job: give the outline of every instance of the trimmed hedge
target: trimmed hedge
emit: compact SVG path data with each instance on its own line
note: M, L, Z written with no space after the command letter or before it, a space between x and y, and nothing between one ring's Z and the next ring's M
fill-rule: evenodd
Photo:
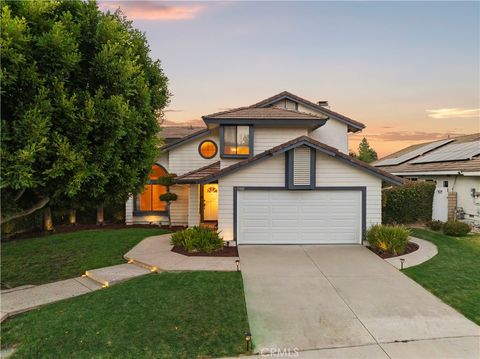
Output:
M426 224L427 227L435 231L439 231L442 229L444 222L443 222L439 220L431 220L433 221L428 221Z
M467 234L471 231L471 227L466 223L458 221L447 221L447 222L443 224L443 230L444 234L452 236L463 236Z
M404 186L388 188L382 190L382 223L391 224L397 223L401 224L430 221L432 217L432 205L434 193L436 185L430 182L407 182Z

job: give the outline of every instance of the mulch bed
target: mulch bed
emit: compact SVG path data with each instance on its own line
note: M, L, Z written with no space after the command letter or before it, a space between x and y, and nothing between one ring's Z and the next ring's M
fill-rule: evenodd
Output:
M388 258L397 257L411 253L417 250L418 250L419 246L416 243L410 242L407 245L405 252L399 255L393 255L389 253L384 252L380 250L375 249L369 246L366 247L379 256L384 259Z
M213 252L209 253L205 252L187 252L186 250L179 246L173 246L172 250L170 251L187 256L191 256L212 257L238 257L238 251L236 246L224 247L220 250Z

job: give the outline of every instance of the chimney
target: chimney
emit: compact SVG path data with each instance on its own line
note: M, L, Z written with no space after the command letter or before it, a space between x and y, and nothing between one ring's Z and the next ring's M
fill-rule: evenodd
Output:
M325 107L329 107L328 101L319 101L316 103L320 106Z

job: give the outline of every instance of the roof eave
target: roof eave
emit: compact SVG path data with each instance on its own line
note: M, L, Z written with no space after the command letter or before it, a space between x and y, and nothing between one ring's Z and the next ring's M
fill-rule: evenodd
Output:
M365 172L367 172L381 179L394 185L404 185L405 180L392 174L376 168L367 164L359 164L351 160L351 157L345 154L342 156L333 148L330 150L321 146L319 146L306 139L298 139L298 141L294 142L290 145L274 151L268 150L261 154L254 161L246 162L242 165L243 161L231 166L229 171L227 167L224 171L214 175L207 176L201 179L199 183L202 184L217 180L222 177L242 169L247 166L284 153L294 148L304 145L314 148L319 151L328 155L336 158L343 162L353 166Z
M283 118L276 119L254 118L215 118L203 117L204 122L208 125L251 125L274 126L280 126L306 127L315 127L317 128L324 125L328 119L305 119Z

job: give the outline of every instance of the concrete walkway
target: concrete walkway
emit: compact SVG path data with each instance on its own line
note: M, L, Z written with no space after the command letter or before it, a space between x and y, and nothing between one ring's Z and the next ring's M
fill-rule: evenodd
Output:
M263 354L288 348L300 350L305 358L375 357L384 358L433 358L442 357L480 358L480 328L363 246L306 246L293 245L289 246L239 246L248 315L256 350Z
M22 288L7 290L7 292L1 291L1 322L11 316L34 309L46 304L77 296L91 292L102 288L102 285L88 278L83 277L79 277L37 286L30 286Z
M35 286L27 285L0 292L1 305L0 322L14 315L34 309L46 304L81 295L152 272L169 271L194 271L198 270L215 271L236 271L236 265L235 261L239 257L189 257L171 252L170 234L146 238L125 255L128 263L86 271L86 276Z
M428 241L414 237L410 237L410 241L419 245L419 249L414 252L404 255L392 258L384 259L389 263L398 269L402 268L400 259L404 259L403 268L406 268L418 265L429 260L438 254L438 250L436 246L432 243Z
M198 270L207 271L236 271L236 261L239 257L190 257L175 253L171 251L170 234L149 237L145 239L129 251L124 257L126 259L150 268L156 268L163 271L194 271Z

